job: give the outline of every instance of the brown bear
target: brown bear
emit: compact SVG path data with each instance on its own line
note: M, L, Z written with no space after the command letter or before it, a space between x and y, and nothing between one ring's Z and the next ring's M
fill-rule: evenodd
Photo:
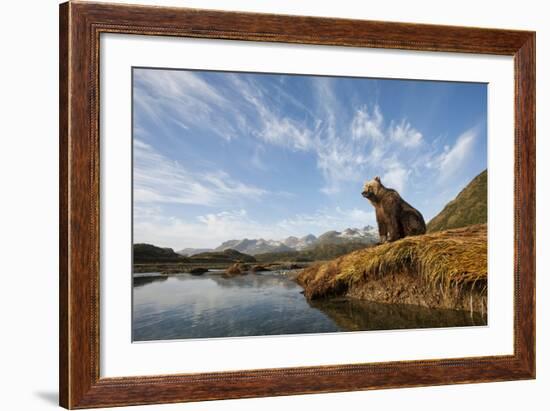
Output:
M368 199L375 208L376 217L379 230L380 242L382 243L395 241L401 238L408 236L424 234L426 231L426 225L423 217L421 213L402 199L402 198L396 190L390 188L386 188L381 182L380 177L376 176L373 180L365 182L362 193L362 196Z

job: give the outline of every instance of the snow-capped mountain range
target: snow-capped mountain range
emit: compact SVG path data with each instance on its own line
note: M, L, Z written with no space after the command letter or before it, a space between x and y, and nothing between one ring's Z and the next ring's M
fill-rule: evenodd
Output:
M249 239L233 240L226 241L214 249L202 249L187 248L176 252L181 255L189 256L208 251L223 251L229 249L233 249L246 254L253 255L264 253L271 253L293 251L300 251L321 244L339 244L349 242L361 242L367 244L372 244L377 242L379 238L377 231L373 226L366 226L362 228L349 228L341 232L337 231L329 231L317 237L313 233L300 238L293 236L288 237L282 240Z

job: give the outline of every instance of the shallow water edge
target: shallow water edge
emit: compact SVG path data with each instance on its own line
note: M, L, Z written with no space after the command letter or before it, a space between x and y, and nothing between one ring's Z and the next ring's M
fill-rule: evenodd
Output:
M304 297L302 287L293 280L295 273L282 271L276 272L255 273L227 278L216 271L197 276L189 274L163 275L156 273L134 275L132 341L147 341L177 339L215 338L249 336L325 333L357 331L473 326L487 325L487 316L477 313L447 309L435 309L405 304L387 304L350 298L337 298L309 301Z

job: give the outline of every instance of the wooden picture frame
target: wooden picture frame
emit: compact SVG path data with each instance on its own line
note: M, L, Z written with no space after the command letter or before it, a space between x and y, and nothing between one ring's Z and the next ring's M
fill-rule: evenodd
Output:
M68 2L60 5L60 347L60 405L69 409L314 393L528 379L535 378L535 32L337 19L212 11L194 9ZM514 355L452 359L407 361L359 364L168 375L148 377L100 378L99 361L99 251L100 240L99 201L99 53L101 33L123 33L127 34L259 41L446 52L476 53L513 56L515 76L515 128Z

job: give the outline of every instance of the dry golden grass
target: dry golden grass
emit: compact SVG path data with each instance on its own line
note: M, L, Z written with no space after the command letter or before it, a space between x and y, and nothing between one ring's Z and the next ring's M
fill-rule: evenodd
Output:
M476 289L481 292L486 292L487 276L487 230L486 223L462 228L405 238L398 241L356 251L329 262L315 265L304 269L296 279L304 288L306 297L310 299L341 295L372 280L391 275L409 275L417 278L420 284L424 287L442 291L453 290L456 295L458 290Z

